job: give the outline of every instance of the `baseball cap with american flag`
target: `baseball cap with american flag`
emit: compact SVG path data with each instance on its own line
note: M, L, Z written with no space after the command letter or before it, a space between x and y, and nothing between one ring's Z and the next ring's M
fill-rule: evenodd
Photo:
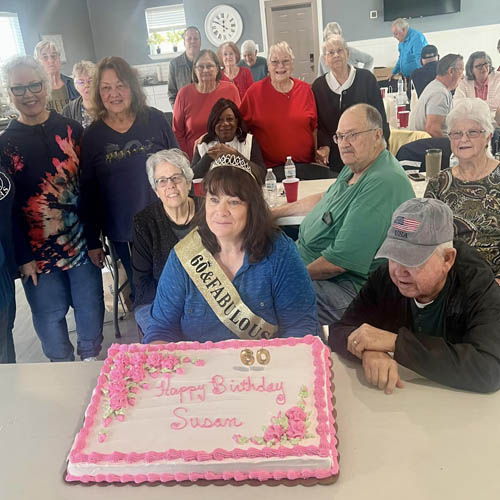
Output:
M453 240L454 229L453 224L453 215L451 209L444 203L439 200L424 198L414 198L405 202L396 209L393 215L391 224L384 242L377 253L375 258L386 258L397 262L406 267L415 267L424 264L431 256L438 245Z

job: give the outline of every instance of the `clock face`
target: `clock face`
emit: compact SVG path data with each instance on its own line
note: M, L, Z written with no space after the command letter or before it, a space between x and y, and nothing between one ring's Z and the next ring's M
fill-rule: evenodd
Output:
M208 39L212 44L218 47L223 43L230 41L236 43L242 35L243 25L241 17L237 10L230 6L226 5L219 5L210 10L205 19L205 32Z

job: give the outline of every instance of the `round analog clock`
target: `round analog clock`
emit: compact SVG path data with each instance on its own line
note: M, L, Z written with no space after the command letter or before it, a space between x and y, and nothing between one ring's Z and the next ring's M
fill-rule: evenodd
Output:
M227 5L218 5L210 10L205 19L205 32L208 39L213 45L218 46L225 42L230 41L236 43L241 37L243 29L243 24L241 16L235 8Z

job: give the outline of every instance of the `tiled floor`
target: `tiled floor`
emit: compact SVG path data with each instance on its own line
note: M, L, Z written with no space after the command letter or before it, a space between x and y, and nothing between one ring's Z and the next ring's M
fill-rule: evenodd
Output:
M26 363L49 362L42 351L41 344L35 332L32 322L31 313L20 280L16 280L16 306L17 310L13 333L15 346L17 363ZM104 340L101 352L97 359L105 359L107 350L113 342L123 343L139 342L137 327L132 314L128 313L126 317L120 322L121 339L115 339L114 330L111 313L106 313L103 332ZM76 334L72 309L67 316L68 326L70 330L70 339L76 347Z

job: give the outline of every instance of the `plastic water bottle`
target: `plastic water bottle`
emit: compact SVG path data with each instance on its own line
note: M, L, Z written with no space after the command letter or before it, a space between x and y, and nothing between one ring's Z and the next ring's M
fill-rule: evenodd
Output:
M449 167L451 168L457 165L458 165L459 161L457 157L452 153L451 153L449 161Z
M397 89L398 87L398 94L404 93L404 84L402 76L400 76L398 80Z
M276 177L271 168L269 168L266 175L265 180L266 195L266 200L269 206L272 207L276 205L277 201L277 182Z
M296 176L296 168L291 156L287 156L286 161L284 167L285 178L295 178Z

